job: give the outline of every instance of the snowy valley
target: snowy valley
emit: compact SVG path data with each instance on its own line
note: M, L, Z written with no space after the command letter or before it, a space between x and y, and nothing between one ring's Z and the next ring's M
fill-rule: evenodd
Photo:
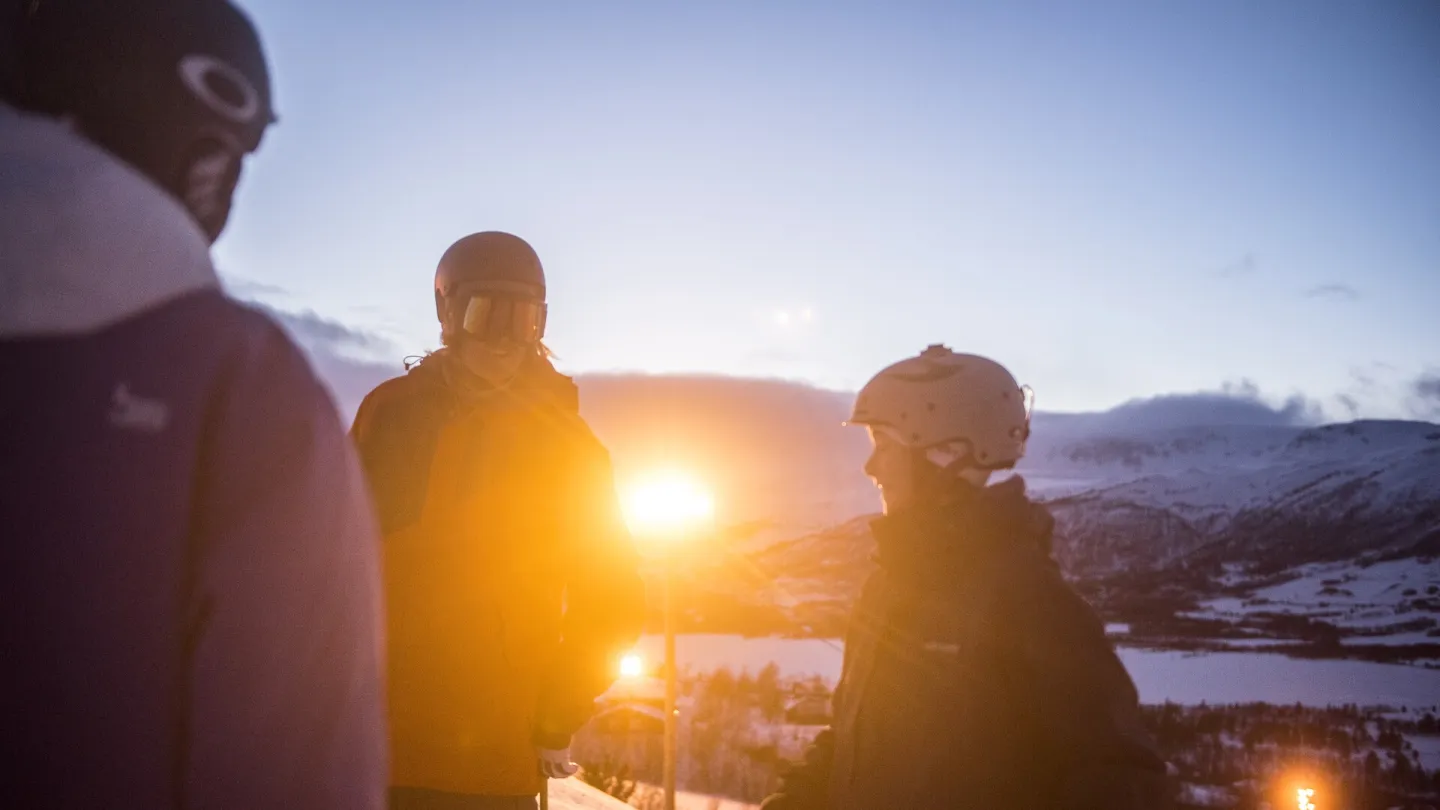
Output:
M1236 425L1165 427L1126 424L1112 414L1038 416L1030 453L1016 471L1056 518L1055 554L1065 573L1104 615L1121 642L1134 645L1183 649L1263 649L1310 657L1343 657L1440 665L1440 426L1419 422L1360 422L1314 427ZM721 540L697 565L687 607L691 630L835 637L871 565L870 515L850 513L827 528L784 536Z

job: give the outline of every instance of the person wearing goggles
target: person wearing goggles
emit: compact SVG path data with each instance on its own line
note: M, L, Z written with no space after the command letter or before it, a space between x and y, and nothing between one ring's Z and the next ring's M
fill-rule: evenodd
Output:
M398 378L383 383L364 399L351 430L379 510L383 534L389 641L388 675L392 750L391 808L533 808L544 778L573 774L568 752L570 737L589 718L594 698L610 686L620 658L639 636L645 604L637 557L617 503L609 455L579 415L576 385L552 366L543 340L547 316L545 275L537 254L524 240L505 232L483 232L460 239L442 256L435 277L435 303L444 345Z

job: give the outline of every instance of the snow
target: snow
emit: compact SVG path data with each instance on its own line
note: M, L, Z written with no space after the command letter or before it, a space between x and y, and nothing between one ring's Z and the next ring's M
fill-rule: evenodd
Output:
M1440 692L1440 672L1415 667L1346 660L1315 660L1290 658L1279 654L1234 652L1218 653L1192 653L1121 648L1118 653L1136 684L1143 702L1158 703L1167 701L1184 704L1265 702L1276 704L1300 703L1315 706L1351 704L1364 705L1413 705L1432 702Z
M1278 602L1304 602L1322 599L1337 605L1376 604L1397 605L1410 598L1403 595L1404 590L1415 587L1421 595L1429 585L1440 586L1440 559L1425 561L1407 559L1382 562L1366 566L1350 563L1305 565L1295 569L1296 578L1288 582L1254 592L1256 596ZM1320 592L1327 587L1326 582L1336 582L1332 587L1343 592L1321 596Z
M1408 503L1440 500L1440 457L1433 451L1440 446L1440 427L1422 422L1358 422L1317 428L1226 426L1155 430L1127 430L1124 425L1109 425L1104 434L1038 427L1027 456L1017 467L1037 494L1049 498L1091 491L1142 505L1166 508L1191 517L1225 517L1247 508L1273 505L1281 500L1324 505L1326 493L1358 480L1364 481L1363 509L1378 514Z
M1414 747L1424 767L1431 770L1440 769L1440 735L1416 735L1406 735L1407 741Z
M707 795L681 791L676 792L676 810L756 810L759 805L749 804L744 802Z
M1226 597L1207 601L1186 615L1201 618L1236 620L1267 614L1307 616L1362 635L1344 641L1348 644L1375 644L1398 645L1440 643L1440 638L1426 635L1430 627L1420 631L1413 625L1427 621L1440 626L1440 615L1416 605L1416 600L1435 599L1440 592L1440 559L1407 559L1368 564L1351 562L1302 565L1286 573L1286 581L1256 590L1248 598Z
M1180 791L1180 800L1186 805L1196 807L1216 807L1223 808L1235 806L1237 800L1232 790L1223 787L1182 783Z
M633 806L607 795L575 777L562 780L549 780L548 785L548 805L553 810L634 810ZM677 810L754 810L758 806L738 801L677 790L676 799Z
M1305 643L1303 641L1293 640L1279 640L1262 637L1250 637L1252 638L1233 639L1225 638L1218 642L1228 649L1242 650L1250 648L1258 648L1281 647Z
M1295 659L1272 653L1227 652L1201 653L1151 650L1121 647L1118 652L1139 689L1142 701L1150 703L1169 701L1183 704L1265 702L1280 704L1300 703L1317 706L1349 704L1407 706L1433 703L1440 692L1440 670L1360 661ZM839 677L843 656L843 644L836 640L685 634L677 637L677 657L681 666L704 673L726 665L736 672L747 670L754 674L774 660L783 675L819 675L832 683ZM658 661L663 648L662 636L645 636L639 646Z
M605 794L601 791L584 783L577 778L573 778L562 780L549 780L547 784L548 790L548 805L553 810L635 810L630 805Z
M1122 419L1057 419L1041 414L1026 457L1016 466L1034 494L1046 499L1089 493L1170 510L1188 518L1227 518L1246 508L1280 505L1296 508L1329 508L1386 514L1393 508L1440 500L1440 426L1419 422L1360 422L1316 428L1232 425L1155 428L1138 427ZM727 521L763 520L769 525L754 542L759 545L822 529L879 510L877 492L860 470L864 456L863 444L834 447L816 457L827 465L784 479L764 475L765 485L746 483L742 493L721 487ZM633 465L621 436L610 436L620 477ZM1358 481L1361 491L1331 498L1332 493ZM592 412L598 430L606 437L606 420Z
M1435 644L1440 645L1440 637L1428 635L1428 632L1410 632L1408 633L1398 633L1381 636L1356 636L1342 639L1341 644L1345 646L1363 646L1367 645L1388 646L1403 646L1425 644Z
M776 637L762 637L748 638L738 635L702 634L680 634L676 641L676 654L680 667L702 672L728 667L737 674L747 669L753 675L773 661L786 676L820 675L832 681L838 678L843 658L843 642L838 639L791 639ZM663 659L663 635L647 635L642 638L636 648L648 660L659 661Z

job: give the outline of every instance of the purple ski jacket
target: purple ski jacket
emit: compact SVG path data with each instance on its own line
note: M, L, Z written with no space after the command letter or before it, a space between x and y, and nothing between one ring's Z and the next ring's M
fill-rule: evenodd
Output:
M145 178L57 122L0 106L0 636L0 737L5 765L0 806L72 808L382 808L387 777L377 536L368 497L332 402L290 340L268 318L227 298L218 288L205 238L182 208Z

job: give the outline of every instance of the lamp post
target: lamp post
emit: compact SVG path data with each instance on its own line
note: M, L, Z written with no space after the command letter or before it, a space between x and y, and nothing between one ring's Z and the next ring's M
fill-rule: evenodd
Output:
M652 475L638 482L629 489L624 500L628 522L633 532L655 551L661 563L664 628L665 690L663 783L666 810L674 810L678 751L677 667L675 638L676 622L673 588L675 554L681 542L706 527L713 517L713 500L707 491L693 479L678 473L666 472Z

